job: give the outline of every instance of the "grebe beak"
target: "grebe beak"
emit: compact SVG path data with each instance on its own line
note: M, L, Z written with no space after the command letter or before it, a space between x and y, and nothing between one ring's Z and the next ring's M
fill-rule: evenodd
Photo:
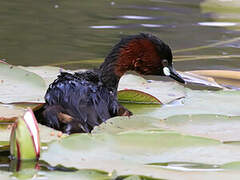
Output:
M173 67L165 67L164 66L163 71L165 75L170 77L175 80L181 83L184 83L185 85L185 81L183 79L176 71Z

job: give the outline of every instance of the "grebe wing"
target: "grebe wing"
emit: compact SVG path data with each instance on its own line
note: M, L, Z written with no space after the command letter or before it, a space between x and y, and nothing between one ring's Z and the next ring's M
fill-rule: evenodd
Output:
M74 127L77 122L79 127L86 132L90 132L94 126L98 125L110 118L109 107L110 100L109 95L109 91L104 87L92 82L85 80L84 78L78 77L69 73L61 73L57 80L54 81L49 87L45 96L46 103L46 107L45 116L51 124L55 128L59 129L61 123L61 118L59 118L59 113L68 114L72 119L70 123L74 123ZM47 108L51 109L50 108L54 106L54 112L48 111Z

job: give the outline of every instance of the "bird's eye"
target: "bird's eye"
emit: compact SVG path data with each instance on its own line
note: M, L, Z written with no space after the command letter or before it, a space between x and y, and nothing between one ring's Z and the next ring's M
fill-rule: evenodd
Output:
M162 65L165 67L169 66L168 65L168 61L165 59L163 60L162 61Z

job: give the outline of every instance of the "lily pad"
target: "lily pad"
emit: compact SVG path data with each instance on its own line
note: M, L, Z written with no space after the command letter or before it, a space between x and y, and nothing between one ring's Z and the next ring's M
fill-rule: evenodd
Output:
M162 104L160 100L153 96L147 93L141 91L135 90L121 90L119 91L118 92L118 98L120 102L131 103L150 104Z
M24 111L24 109L20 107L17 107L13 105L4 104L0 104L0 123L8 123L15 122L16 118L19 116L23 115Z
M240 131L240 116L233 117L229 116L215 115L179 115L177 116L173 116L168 118L164 121L162 121L161 127L165 129L171 130L175 130L182 133L198 136L216 139L222 141L240 141L240 136L238 132Z
M156 103L160 104L161 103L165 104L175 100L178 99L182 98L185 96L185 92L184 87L174 82L151 81L147 81L143 78L142 77L130 74L127 74L120 79L118 90L120 93L119 97L119 101L129 102L146 103L152 104Z
M18 101L27 102L44 102L43 97L46 89L46 85L44 81L41 77L34 73L24 70L21 68L4 63L0 63L0 90L1 88L0 95L0 102L5 103L20 102Z
M239 153L240 147L236 146L227 145L215 140L185 135L171 131L161 131L152 130L143 131L142 129L115 133L104 133L88 135L89 134L76 134L50 144L47 151L42 154L42 159L47 161L53 165L60 164L77 168L93 168L103 170L109 172L116 170L118 175L137 174L142 174L158 178L167 178L167 175L173 177L172 179L177 179L177 172L173 171L164 170L164 168L158 168L146 165L150 163L165 162L187 162L209 164L217 164L219 165L239 160L240 155ZM186 174L185 178L189 176L193 177L200 174ZM184 175L179 179L183 179ZM59 157L63 157L60 160Z
M100 126L96 126L92 132L93 134L98 133L112 133L116 134L117 133L130 131L141 130L161 130L158 128L161 128L161 124L163 120L155 118L149 118L144 116L140 116L135 115L128 117L123 116L117 117L115 117L110 119L104 123L103 122Z
M215 115L210 115L204 114L206 115L179 115L170 117L166 119L151 118L149 117L136 115L129 117L117 117L109 119L107 122L102 124L94 129L92 133L119 133L123 132L139 130L150 131L173 130L177 132L194 136L204 137L218 140L222 142L240 142L240 136L238 132L240 131L240 116L233 117L229 116Z
M59 67L49 66L27 66L29 67L23 66L18 66L18 67L30 72L34 73L41 77L45 82L46 83L46 87L55 80L60 72L61 71L66 71L64 70L63 69Z
M198 75L204 76L209 78L213 78L217 83L230 88L240 88L240 73L239 71L235 71L219 70L200 70L198 71L191 71L188 73L192 73Z
M225 88L221 86L217 83L215 81L213 78L209 77L202 76L198 74L191 71L192 72L178 72L183 79L185 80L186 84L183 86L193 89L204 90L218 90L223 89Z
M223 115L230 116L240 116L240 110L239 112L240 102L240 91L231 91L227 90L217 91L210 91L196 90L186 89L186 98L178 100L174 102L164 105L159 108L158 106L150 105L122 104L127 108L135 114L162 119L168 118L168 117L176 115L182 115L205 114Z
M74 172L62 172L58 171L52 172L47 172L49 173L44 172L46 178L49 179L55 179L62 180L66 179L77 180L81 179L88 180L111 180L112 178L112 176L108 173L103 171L87 169L85 170L81 170Z

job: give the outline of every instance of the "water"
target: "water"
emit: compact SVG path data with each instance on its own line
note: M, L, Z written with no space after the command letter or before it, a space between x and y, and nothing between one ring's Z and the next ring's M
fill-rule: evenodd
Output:
M99 63L95 59L104 58L110 50L112 46L118 42L122 36L142 32L153 33L161 39L171 46L176 60L183 59L180 61L175 61L176 70L220 69L235 70L240 70L239 56L240 40L233 41L228 43L222 43L220 42L240 37L239 27L240 15L226 12L220 21L215 23L216 13L204 13L201 7L203 0L122 0L83 0L79 1L73 0L44 0L38 1L22 0L20 1L16 0L6 1L0 0L0 59L5 59L11 64L30 66L46 65L57 64L62 67L75 69L96 67ZM183 168L195 168L215 170L215 166L199 164L184 163L180 164L174 163L165 165L173 169L179 166ZM0 168L1 172L8 171L15 172L10 167L8 156L10 154L0 154ZM198 47L207 46L206 48L198 49L191 49L180 52L181 49ZM50 166L42 165L42 168L53 168ZM78 62L72 65L68 62ZM215 46L210 45L216 43L220 43ZM184 58L193 59L198 60L187 60ZM87 59L91 60L86 64ZM18 177L14 173L13 177Z
M202 13L200 5L204 0L180 0L134 0L130 1L124 0L101 0L97 1L91 0L84 0L80 1L70 0L66 1L60 0L45 0L33 2L29 0L24 0L20 1L14 0L11 1L1 1L0 12L0 40L1 44L0 49L0 58L6 59L9 63L32 66L33 65L46 65L71 61L79 61L79 63L74 65L74 68L82 68L81 60L101 58L105 57L113 45L118 42L123 35L136 34L140 32L148 32L156 35L170 45L173 50L203 46L222 41L238 37L240 33L229 29L229 27L238 26L238 23L230 22L214 24L211 13ZM220 57L210 60L207 58L194 61L182 61L174 63L178 70L213 69L229 69L240 70L240 64L238 61L239 57L231 58L225 58ZM196 51L187 51L180 53L174 53L175 56L190 56L198 57L202 55L207 56L237 55L240 45L240 41L231 44L204 49ZM98 65L93 62L93 67Z

